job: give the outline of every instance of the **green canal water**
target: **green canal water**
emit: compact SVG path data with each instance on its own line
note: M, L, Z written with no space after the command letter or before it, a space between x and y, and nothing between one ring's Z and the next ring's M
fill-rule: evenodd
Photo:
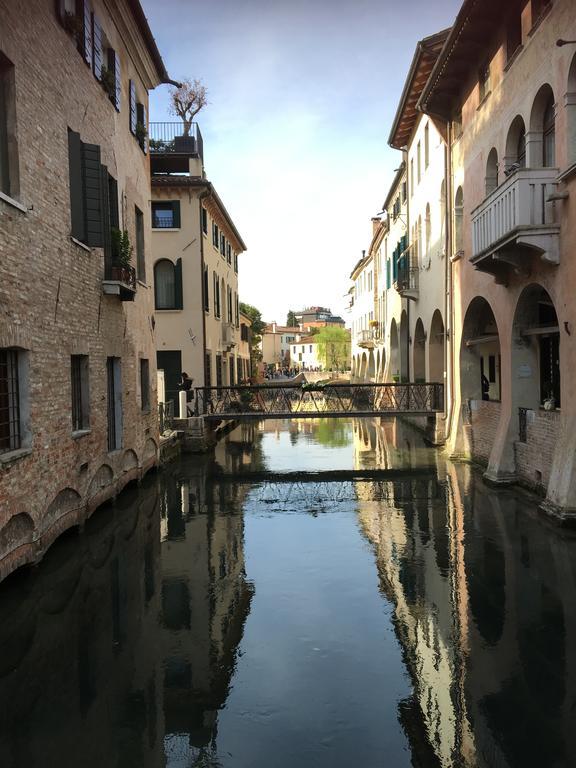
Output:
M262 768L543 767L576 766L576 538L545 523L532 499L518 492L489 490L470 466L450 464L405 424L327 420L246 424L227 435L211 457L186 457L122 494L115 504L99 509L83 528L61 536L37 567L19 571L0 584L0 766L4 768Z

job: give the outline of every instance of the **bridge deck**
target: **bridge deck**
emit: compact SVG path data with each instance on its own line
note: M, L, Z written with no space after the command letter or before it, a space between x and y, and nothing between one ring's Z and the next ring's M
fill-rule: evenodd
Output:
M321 385L281 385L277 382L267 385L195 388L194 413L210 420L237 419L346 418L351 417L393 416L401 414L428 415L442 412L444 405L444 388L442 383L404 383L352 384L340 383Z

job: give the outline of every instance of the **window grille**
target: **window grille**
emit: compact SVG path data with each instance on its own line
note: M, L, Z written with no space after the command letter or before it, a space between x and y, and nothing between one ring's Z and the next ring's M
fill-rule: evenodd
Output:
M21 443L20 398L18 367L18 351L11 349L0 349L0 453L20 449Z

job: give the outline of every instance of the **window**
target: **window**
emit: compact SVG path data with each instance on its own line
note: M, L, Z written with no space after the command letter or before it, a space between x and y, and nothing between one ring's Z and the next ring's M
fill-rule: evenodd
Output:
M237 381L239 384L242 383L243 376L242 367L242 359L238 356L236 360L237 364Z
M208 267L204 264L203 277L203 305L205 311L209 311L210 306L209 293L209 271Z
M211 352L207 351L205 354L204 367L204 383L206 387L211 387Z
M522 126L519 132L517 144L517 163L520 168L525 168L526 164L526 136L524 126Z
M72 410L72 429L74 432L84 430L88 430L90 426L89 417L89 359L87 355L71 355L71 392L72 396L71 400Z
M249 342L249 327L243 323L241 325L241 340L245 342Z
M213 222L212 229L212 242L214 247L218 248L219 246L219 229L216 223Z
M0 353L0 453L21 449L22 445L21 402L21 390L19 358L19 351L11 348L1 348Z
M424 129L424 162L425 170L429 165L429 124L427 123Z
M214 305L214 312L216 319L221 317L220 288L220 282L217 274L214 270L213 275L213 283Z
M509 17L506 27L506 42L507 58L509 62L522 44L522 36L521 15L520 10L515 6Z
M232 264L232 255L231 246L229 242L227 242L226 245L226 257L228 264Z
M234 294L235 298L235 324L238 329L240 325L239 299L237 293Z
M312 353L312 345L309 345L309 352Z
M143 152L146 154L148 149L148 136L147 131L148 127L146 106L141 103L136 103L136 115L137 119L136 128L136 138Z
M154 271L155 307L157 310L170 309L183 309L182 284L182 263L181 258L177 260L176 264L167 259L162 259L155 264Z
M410 161L410 178L411 196L413 195L414 191L414 160L413 157Z
M234 271L237 275L238 271L238 255L234 252L233 257L234 267Z
M232 294L232 290L228 285L227 290L227 319L228 323L233 324L233 313Z
M417 144L417 182L420 183L421 179L421 144L419 141Z
M101 153L98 145L87 144L81 141L80 134L68 129L69 179L71 215L71 236L91 247L105 247L110 241L110 228L106 226L109 211L108 194L108 170L100 162Z
M14 84L14 66L0 51L0 191L9 196L16 197L18 193L17 157L15 139L15 107Z
M181 227L180 210L180 201L152 201L152 227L156 229L177 229Z
M144 219L142 211L135 205L135 219L136 241L137 271L137 278L143 282L147 281L146 280L145 250L144 245Z
M226 239L223 233L221 233L220 236L220 243L219 248L221 255L225 256L226 250Z
M140 358L140 382L141 404L141 410L145 412L150 411L150 386L149 363L148 359Z
M222 384L222 358L221 354L216 354L216 386L221 388Z
M401 197L402 203L406 202L407 196L407 186L406 182L403 182L401 186Z
M543 167L554 167L555 163L555 118L554 99L551 94L544 111L543 124Z
M480 69L479 74L479 99L480 103L487 97L491 90L490 63L486 62Z
M206 209L202 207L202 214L201 212L202 222L202 229L205 235L208 233L208 214Z
M122 434L123 430L122 421L122 393L121 370L121 359L116 357L107 357L107 418L108 450L113 451L122 447Z
M533 27L540 18L550 6L551 0L532 0L531 5L531 23Z
M457 253L463 250L463 221L464 209L463 192L461 187L458 187L455 197L454 208L454 246L455 244L454 252Z

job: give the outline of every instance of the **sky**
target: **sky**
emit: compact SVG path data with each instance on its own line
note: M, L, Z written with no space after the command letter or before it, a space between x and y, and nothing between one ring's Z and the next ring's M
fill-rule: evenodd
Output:
M142 4L171 78L201 78L208 91L208 104L197 117L204 140L205 169L248 247L238 262L240 299L259 308L265 320L285 323L287 312L318 304L346 317L350 272L371 241L371 217L379 212L402 156L386 143L417 41L451 25L462 0L207 0L142 0ZM169 86L160 86L151 94L150 121L178 120L168 114Z

